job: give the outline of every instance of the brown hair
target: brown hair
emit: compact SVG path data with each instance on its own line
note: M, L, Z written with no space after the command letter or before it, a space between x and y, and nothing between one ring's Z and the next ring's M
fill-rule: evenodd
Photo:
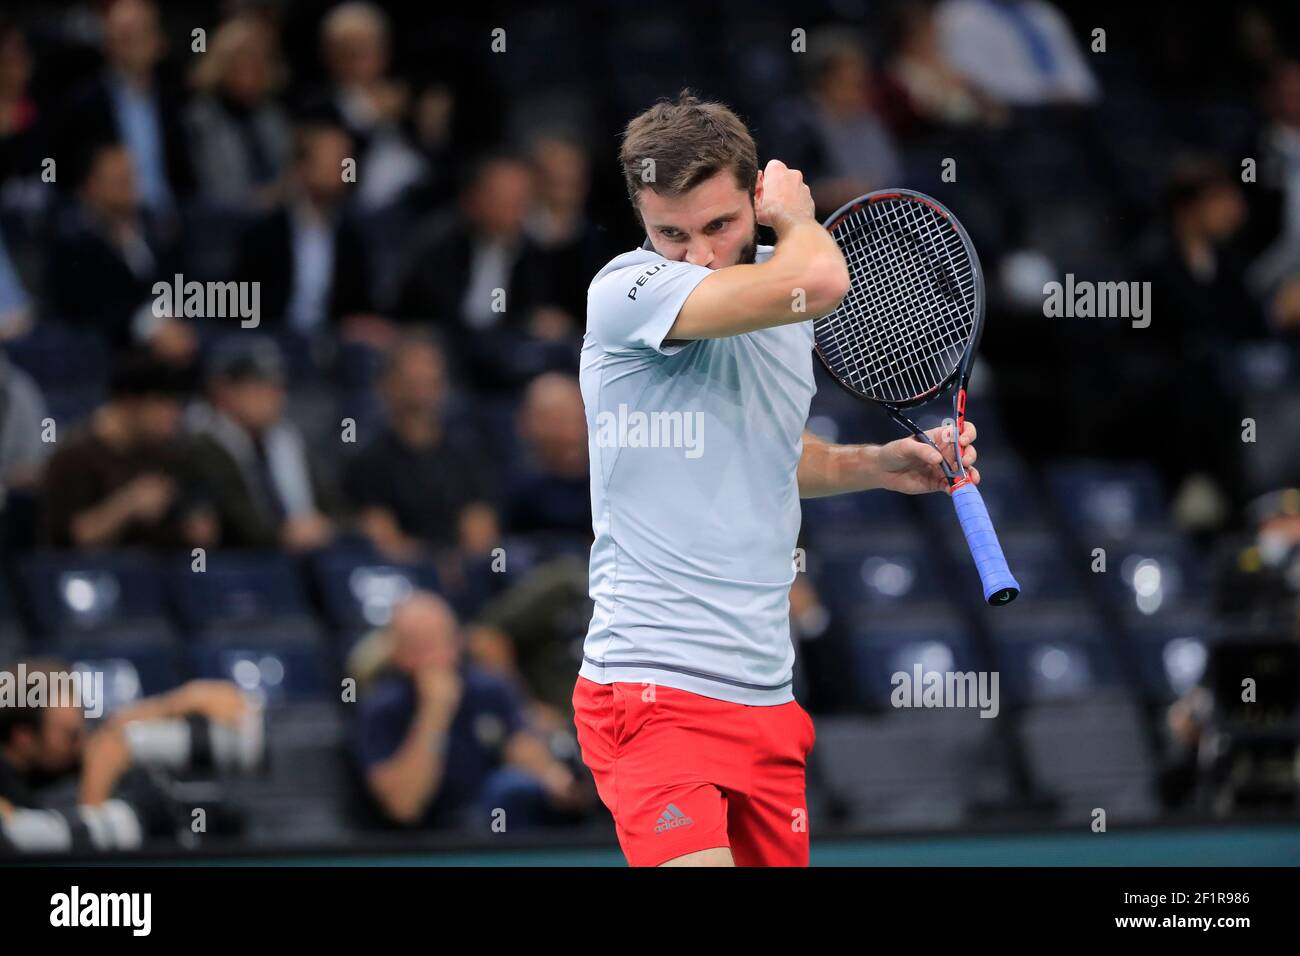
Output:
M731 169L738 185L753 197L758 169L755 143L743 121L723 103L701 101L687 90L682 90L675 101L661 100L628 123L623 135L620 157L629 198L635 208L640 190L648 187L660 195L674 196L688 191L722 170ZM646 169L653 169L653 178L648 180L642 176ZM644 165L649 159L653 166Z

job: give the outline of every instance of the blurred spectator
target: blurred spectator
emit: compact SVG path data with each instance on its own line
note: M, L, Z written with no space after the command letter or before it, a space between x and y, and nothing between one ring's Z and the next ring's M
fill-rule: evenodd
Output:
M252 705L232 682L195 680L156 697L142 699L90 724L85 712L102 706L87 686L79 703L67 701L39 706L10 705L0 708L0 831L13 847L34 851L138 848L142 836L173 836L184 810L171 805L164 789L140 768L148 762L148 743L138 731L142 723L183 719L190 723L236 725L247 716ZM74 677L84 686L84 675L58 660L28 659L5 665L8 681L31 680L38 674L47 688L46 701L57 686L71 687ZM75 797L62 796L64 782L75 782ZM174 751L179 740L173 733L169 745Z
M497 154L478 162L454 212L434 216L416 240L399 284L397 315L403 320L434 324L445 336L450 352L464 363L466 377L482 388L512 388L537 370L520 371L518 360L530 337L560 343L566 353L577 352L568 347L568 339L577 333L577 320L553 304L557 301L546 258L524 229L533 199L533 177L529 166L513 156Z
M1183 491L1192 496L1174 505L1192 529L1221 524L1227 509L1239 508L1244 484L1241 474L1240 405L1233 386L1233 347L1262 333L1258 312L1244 287L1231 242L1244 221L1245 207L1238 185L1224 169L1212 161L1190 158L1178 164L1167 192L1164 231L1141 265L1138 279L1149 282L1149 328L1133 329L1124 324L1114 326L1124 343L1110 342L1102 404L1111 411L1093 439L1116 451L1155 462L1171 494ZM1123 425L1137 408L1161 425L1163 438L1157 443ZM1199 449L1194 461L1188 461L1187 448ZM1212 479L1212 488L1197 477L1203 475Z
M1248 279L1255 294L1262 299L1280 288L1288 275L1300 268L1300 60L1284 60L1275 68L1266 88L1264 99L1268 120L1256 145L1258 182L1249 189L1252 199L1250 230L1256 247L1267 246L1251 266Z
M523 828L565 821L592 796L567 767L552 757L543 742L527 727L519 699L510 684L463 660L457 622L451 609L437 596L419 591L396 608L387 630L371 634L352 654L348 670L360 683L356 747L371 795L390 821L406 825L471 828L479 833L490 832L495 812L505 811L509 828Z
M44 478L40 537L43 545L59 548L97 548L139 546L155 548L209 547L216 542L216 519L204 500L192 459L178 443L181 402L175 373L146 359L123 360L115 364L108 401L94 412L85 431L59 441Z
M388 353L379 384L387 412L386 428L348 464L345 490L356 509L360 529L391 560L413 561L430 551L437 553L461 547L469 555L485 554L497 541L497 518L490 503L492 484L480 452L473 441L449 421L446 411L448 392L446 358L432 341L411 338L399 341Z
M771 154L803 172L811 188L819 215L827 215L848 201L874 189L896 184L901 173L898 155L893 139L876 112L868 59L857 33L841 27L826 27L810 32L804 63L804 96L779 101L770 116Z
M1241 280L1243 269L1233 242L1245 220L1246 208L1240 185L1218 162L1190 157L1175 164L1166 196L1166 222L1161 244L1148 258L1145 278L1152 280L1156 306L1167 321L1153 322L1151 332L1171 345L1176 338L1184 348L1208 347L1203 338L1213 335L1229 342L1255 338L1263 333L1258 310Z
M278 199L282 175L290 155L291 137L287 117L273 97L282 72L268 31L250 16L228 19L212 36L207 54L199 58L192 80L198 94L187 114L199 187L205 199L223 206L238 208L263 208Z
M38 144L37 106L28 89L33 63L24 33L16 24L4 17L0 17L0 184L14 176L27 174L37 170L43 153Z
M370 3L348 2L332 8L321 25L322 56L329 74L328 107L333 117L345 127L356 143L358 167L366 171L359 179L359 202L365 210L381 209L400 199L404 192L420 183L428 172L422 155L409 143L401 125L408 109L409 91L406 84L388 77L390 36L389 23L383 11Z
M1055 6L1042 0L942 0L935 13L942 50L948 63L978 90L993 99L1014 107L1093 103L1099 96L1097 83L1072 33L1070 24Z
M526 221L526 231L539 249L555 291L554 303L569 316L585 315L587 289L592 277L610 258L608 247L587 214L586 208L590 186L589 160L585 152L577 143L559 136L542 136L533 143L530 153L534 174L534 202ZM573 331L575 327L561 316L560 332Z
M350 185L342 179L342 163L352 149L347 134L337 126L315 124L299 127L294 134L294 156L285 201L250 227L242 240L237 273L243 280L260 282L262 314L270 325L282 324L307 337L334 327L348 333L379 332L382 343L387 323L370 313L370 268L364 242L345 206Z
M1220 544L1216 570L1215 595L1216 610L1223 616L1247 628L1275 628L1281 633L1300 637L1300 488L1283 488L1261 496L1246 508L1250 526L1247 532L1226 539Z
M33 313L31 300L9 254L8 247L1 232L0 235L0 342L23 337L32 328Z
M11 364L4 353L0 351L0 508L4 507L3 496L16 488L31 488L37 483L43 465L53 449L53 443L42 441L43 421L48 414L46 404L37 384L25 372Z
M434 218L419 241L402 283L398 311L405 318L449 324L454 331L472 332L492 328L507 322L519 327L538 306L550 304L544 258L524 227L534 198L532 171L523 161L508 155L494 155L479 162L462 194L457 212ZM504 290L503 301L497 290Z
M197 408L190 424L196 438L189 458L205 479L219 518L221 546L229 548L283 549L293 552L322 548L332 540L340 504L331 485L316 464L299 429L284 416L285 376L281 355L274 341L259 335L235 334L218 343L209 360L207 379L207 403Z
M898 36L896 52L888 70L886 81L895 95L887 105L894 125L909 126L915 122L954 127L964 127L982 124L995 125L1006 121L1006 109L973 87L953 66L945 56L941 45L933 6L925 0L907 0L898 10L896 17Z
M140 207L131 155L123 145L109 143L93 148L84 180L79 185L77 205L66 210L58 225L52 258L59 268L49 270L47 297L49 317L96 330L120 350L136 343L145 344L157 359L179 367L189 367L196 353L197 339L191 325L181 318L159 315L154 308L153 286L156 281L172 281L173 271L168 265L171 255Z
M516 471L507 496L506 526L508 533L550 532L590 538L592 531L585 409L576 378L560 373L547 373L534 380L526 391L519 417L519 431L526 450L525 458Z
M590 620L593 605L588 596L588 565L581 557L567 556L545 562L484 606L467 630L468 651L477 664L503 674L519 686L527 687L534 698L530 705L531 723L541 731L572 731L571 708L575 669L581 664L581 636Z
M157 71L166 49L156 7L146 0L115 0L104 13L104 51L106 62L103 72L74 93L65 120L62 154L71 156L109 141L121 141L130 153L137 173L140 202L164 224L193 190L194 174L183 125L181 97L161 81Z

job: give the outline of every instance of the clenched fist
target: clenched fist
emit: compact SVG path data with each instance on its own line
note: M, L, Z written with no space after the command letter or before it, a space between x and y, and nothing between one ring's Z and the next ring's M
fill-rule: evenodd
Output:
M759 224L772 227L778 234L789 225L795 222L813 218L815 214L815 205L808 186L804 183L802 173L787 166L774 158L759 175L756 186L755 199L756 217Z

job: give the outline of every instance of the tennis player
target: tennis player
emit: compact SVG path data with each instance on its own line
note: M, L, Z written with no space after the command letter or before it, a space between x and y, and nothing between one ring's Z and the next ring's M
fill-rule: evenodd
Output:
M672 102L660 102L628 123L620 156L630 200L647 233L647 245L609 261L591 283L580 377L588 423L594 536L589 572L593 612L573 699L578 740L630 866L808 865L809 834L805 797L805 762L816 738L811 719L793 697L789 602L802 498L877 489L916 493L946 490L939 451L911 437L882 445L831 445L804 431L814 385L812 319L834 311L850 286L846 265L834 241L814 217L814 203L800 173L773 159L760 174L754 141L742 121L723 104L703 102L685 92ZM975 428L967 421L961 439L964 464L973 465ZM759 223L775 230L776 246L757 245ZM951 441L936 428L930 437L951 450Z

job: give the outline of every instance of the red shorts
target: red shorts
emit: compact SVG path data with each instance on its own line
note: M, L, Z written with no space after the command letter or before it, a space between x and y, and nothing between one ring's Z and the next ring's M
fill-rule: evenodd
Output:
M709 848L730 847L737 866L808 866L809 838L805 793L805 760L816 739L811 718L796 701L770 706L748 705L719 700L660 685L617 682L603 685L579 676L573 697L578 741L601 798L613 816L620 845L631 866L655 866L682 855Z

